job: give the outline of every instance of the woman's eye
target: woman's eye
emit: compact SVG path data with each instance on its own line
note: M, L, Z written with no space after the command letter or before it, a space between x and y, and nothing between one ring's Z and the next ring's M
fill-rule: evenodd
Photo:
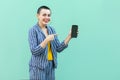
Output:
M50 17L52 15L48 14L43 14L44 18L46 16Z
M43 16L46 16L46 14L43 14Z
M49 17L52 15L48 14L48 18Z

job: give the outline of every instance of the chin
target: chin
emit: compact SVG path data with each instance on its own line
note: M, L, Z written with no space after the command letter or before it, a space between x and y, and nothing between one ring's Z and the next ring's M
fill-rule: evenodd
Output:
M42 24L47 25L48 23L43 22L45 23Z

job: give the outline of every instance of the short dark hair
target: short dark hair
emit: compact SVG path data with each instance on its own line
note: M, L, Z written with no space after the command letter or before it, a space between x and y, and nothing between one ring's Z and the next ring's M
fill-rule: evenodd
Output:
M43 9L47 9L51 11L49 7L47 6L40 6L37 11L37 14L39 14L42 8Z

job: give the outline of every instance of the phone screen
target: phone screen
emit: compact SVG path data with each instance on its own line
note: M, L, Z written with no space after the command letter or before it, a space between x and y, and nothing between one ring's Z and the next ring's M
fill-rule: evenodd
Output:
M72 29L71 36L73 38L77 38L78 25L72 25Z

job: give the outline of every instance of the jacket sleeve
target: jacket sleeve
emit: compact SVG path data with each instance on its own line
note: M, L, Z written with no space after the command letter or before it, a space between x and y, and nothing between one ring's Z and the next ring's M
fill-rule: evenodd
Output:
M37 39L37 35L36 31L32 28L29 30L29 33L28 37L30 49L32 54L35 55L39 55L43 53L44 53L45 49L46 48L42 48L40 45L39 43L38 45Z
M59 40L57 36L54 37L56 47L56 51L59 52L63 51L64 49L68 47L68 44L65 44L64 41L64 39L61 43ZM54 28L52 28L53 33L56 34L56 32Z
M63 51L64 49L68 47L68 43L66 46L63 40L60 44L60 42L57 36L55 37L56 47L56 51L59 52Z

